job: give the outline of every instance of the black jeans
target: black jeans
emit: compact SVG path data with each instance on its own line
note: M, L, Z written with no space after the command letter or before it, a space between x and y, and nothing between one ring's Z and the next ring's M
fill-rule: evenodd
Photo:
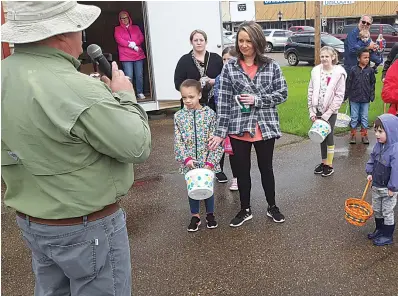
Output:
M240 196L241 205L241 209L246 209L250 207L251 177L250 178L251 162L251 149L253 144L256 152L261 178L263 188L268 205L271 206L275 205L275 182L273 170L273 155L275 142L275 138L267 140L253 142L249 142L235 139L231 137L231 143L234 153L234 157L235 165L240 169L236 171Z

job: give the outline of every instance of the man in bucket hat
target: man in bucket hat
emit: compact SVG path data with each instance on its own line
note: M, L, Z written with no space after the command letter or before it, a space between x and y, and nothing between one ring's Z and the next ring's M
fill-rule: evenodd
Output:
M17 211L17 222L23 234L23 238L32 252L32 265L36 280L35 295L131 295L131 264L129 243L126 226L125 214L118 204L118 199L127 193L133 182L133 164L147 160L151 147L151 136L145 111L137 104L132 85L115 63L112 66L112 80L102 78L105 83L78 72L78 57L82 52L82 31L91 25L101 13L98 7L78 4L74 1L52 2L9 2L8 4L8 22L1 27L2 41L15 44L15 53L2 62L1 114L2 118L2 175L7 186L4 203Z

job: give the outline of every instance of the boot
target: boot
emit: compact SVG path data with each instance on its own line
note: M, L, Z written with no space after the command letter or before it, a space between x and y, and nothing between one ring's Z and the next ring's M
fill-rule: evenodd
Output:
M350 142L348 143L352 144L356 144L356 134L357 130L353 128L351 129L351 133Z
M381 231L384 225L384 218L375 218L375 221L376 227L373 233L370 233L366 236L368 236L368 239L374 239L380 236L381 236L382 232L383 231Z
M382 246L389 245L393 243L393 235L395 227L395 225L384 225L382 229L382 235L378 237L373 240L373 244L377 246Z
M367 133L367 129L362 128L361 131L362 140L363 144L369 144L368 134Z

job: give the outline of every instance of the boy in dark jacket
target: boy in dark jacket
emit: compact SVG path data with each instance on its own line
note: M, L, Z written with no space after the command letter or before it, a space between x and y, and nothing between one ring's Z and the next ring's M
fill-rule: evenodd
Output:
M374 211L376 226L374 233L367 234L369 239L373 239L373 243L378 246L388 245L393 243L393 233L395 228L394 211L397 202L398 188L398 117L391 114L383 114L376 119L374 126L377 141L366 165L366 171L368 175L368 180L373 181L372 188L372 206Z
M358 52L358 64L352 67L348 78L346 90L346 94L350 101L351 127L351 133L350 144L356 144L356 136L357 128L360 122L362 127L361 130L362 142L365 144L369 144L367 132L368 126L368 118L369 104L374 101L375 95L375 85L376 81L374 69L369 66L370 51L366 49L364 49Z

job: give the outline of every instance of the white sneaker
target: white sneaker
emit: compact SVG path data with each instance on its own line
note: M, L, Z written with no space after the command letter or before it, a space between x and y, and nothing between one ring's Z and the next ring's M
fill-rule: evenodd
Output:
M233 178L231 184L230 188L228 188L232 191L237 191L238 189L238 187L237 178Z
M138 94L138 99L145 99L146 98L144 94L140 93L142 94Z

